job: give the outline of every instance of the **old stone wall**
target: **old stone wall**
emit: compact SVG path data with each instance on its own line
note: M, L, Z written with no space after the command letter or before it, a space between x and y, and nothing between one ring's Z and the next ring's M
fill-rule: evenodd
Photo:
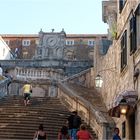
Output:
M118 14L117 25L117 32L118 36L122 33L125 28L125 24L126 26L127 24L128 23L130 14L132 14L131 11L132 13L132 8L133 10L138 3L138 1L137 0L133 0L132 2L132 0L128 0L128 2L127 0L121 13L122 14Z
M126 90L131 92L131 90L136 91L136 94L138 94L138 100L140 93L139 76L134 78L134 74L137 69L138 69L140 65L139 60L140 62L140 55L139 46L138 44L137 49L134 54L130 54L130 19L133 15L135 10L138 5L139 1L135 0L135 1L130 0L126 0L123 9L120 14L118 8L117 19L117 36L116 40L114 40L112 45L109 49L106 55L102 56L98 54L98 45L96 49L97 54L96 55L97 59L96 63L97 67L96 72L101 71L100 74L102 75L103 81L103 88L99 89L102 95L104 102L109 110L112 106L112 102L115 102L116 96ZM135 139L139 139L140 138L139 131L140 126L140 122L138 118L140 117L139 104L139 100L133 104L137 105L137 109L130 115L123 116L121 115L119 119L115 118L114 119L118 128L120 128L120 134L123 139L123 135L122 133L124 129L123 128L123 123L125 123L125 139L129 139L134 138L133 134L135 131ZM121 42L122 36L125 30L127 30L127 53L126 51L127 59L127 64L125 68L121 69ZM119 0L117 6L119 7ZM108 69L111 68L111 70Z
M57 95L57 89L56 85L45 84L31 83L33 89L32 92L31 96L38 97L56 97ZM18 83L20 82L16 83L18 82L12 82L9 87L9 93L10 97L12 95L19 95L23 96L23 90L22 90L24 83Z

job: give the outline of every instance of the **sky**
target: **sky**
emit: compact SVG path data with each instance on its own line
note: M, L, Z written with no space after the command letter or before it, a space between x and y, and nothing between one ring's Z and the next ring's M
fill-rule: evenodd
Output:
M102 0L0 0L0 34L38 34L41 28L44 32L51 32L51 29L55 29L55 32L60 32L63 27L67 35L68 34L106 34L107 32L108 25L102 21Z

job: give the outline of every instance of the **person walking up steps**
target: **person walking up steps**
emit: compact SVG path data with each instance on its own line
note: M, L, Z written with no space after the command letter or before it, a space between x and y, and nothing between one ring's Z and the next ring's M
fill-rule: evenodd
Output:
M31 95L30 95L32 92L32 86L28 83L30 82L26 83L23 87L24 101L24 105L27 106L30 102Z
M85 125L83 124L81 124L80 127L80 129L77 133L77 139L80 140L94 140L88 130L87 130Z
M72 140L76 140L76 134L79 129L79 128L81 124L81 118L77 113L77 111L73 111L72 113L73 114L69 116L67 120L68 122L69 134Z

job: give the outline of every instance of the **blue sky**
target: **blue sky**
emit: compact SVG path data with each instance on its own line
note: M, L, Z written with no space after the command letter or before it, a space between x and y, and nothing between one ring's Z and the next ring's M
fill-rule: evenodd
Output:
M43 31L48 32L49 32L54 28L56 32L57 32L61 31L63 27L65 31L68 34L102 34L107 33L108 24L103 23L102 18L102 0L0 0L0 14L1 18L0 25L0 34L36 34L40 31L41 27Z

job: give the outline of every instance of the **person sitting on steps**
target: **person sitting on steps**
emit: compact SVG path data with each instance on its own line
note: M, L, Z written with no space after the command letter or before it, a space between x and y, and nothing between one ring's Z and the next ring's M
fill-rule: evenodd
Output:
M34 134L33 140L46 140L47 138L47 134L44 130L43 124L40 124L38 129Z

